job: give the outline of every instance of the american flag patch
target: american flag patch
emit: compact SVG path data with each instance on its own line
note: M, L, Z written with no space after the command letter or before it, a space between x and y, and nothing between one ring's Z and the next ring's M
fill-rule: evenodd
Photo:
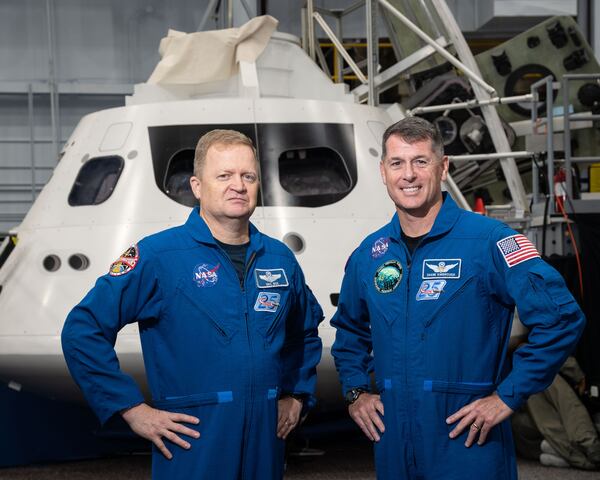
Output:
M501 253L509 268L533 258L539 258L540 255L534 246L527 237L521 234L517 234L505 238L497 242L497 245Z

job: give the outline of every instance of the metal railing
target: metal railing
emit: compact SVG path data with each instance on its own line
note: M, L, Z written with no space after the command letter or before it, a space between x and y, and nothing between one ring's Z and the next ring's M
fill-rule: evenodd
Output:
M565 166L566 172L566 189L568 197L572 199L573 195L572 162L587 162L600 161L600 156L578 157L573 157L571 150L571 135L570 120L590 120L595 121L600 120L600 115L596 114L571 114L569 107L569 87L572 81L589 80L593 80L600 81L600 74L565 74L562 78L562 85L561 89L563 97L564 133Z
M554 167L555 163L562 161L564 165L566 181L566 196L573 201L573 178L572 167L573 163L588 163L600 160L600 156L573 156L571 149L571 122L582 121L600 121L600 115L581 112L575 113L571 112L569 100L570 96L570 86L573 81L590 80L600 81L600 74L565 74L559 82L554 82L551 75L530 85L534 103L531 110L531 119L534 133L538 133L539 127L545 126L547 165L546 175L548 196L551 200L555 200L554 176L555 172ZM553 91L560 88L562 96L562 111L564 135L564 160L556 160L554 152L554 98ZM537 203L540 199L539 174L537 163L532 164L532 179L533 201ZM538 115L539 90L543 87L545 88L545 104L546 116L542 118ZM549 213L556 213L555 202L551 201L549 207Z
M533 133L537 135L539 126L546 126L546 138L547 144L546 158L547 170L546 174L547 178L547 191L550 199L554 199L554 186L553 182L554 174L554 139L553 141L554 127L553 96L554 85L553 76L548 76L530 85L530 90L533 97L533 103L531 107L531 118ZM539 172L537 162L532 162L532 185L533 203L539 202ZM538 117L539 91L540 87L545 87L546 118L542 118ZM550 202L549 207L549 212L554 214L554 202Z

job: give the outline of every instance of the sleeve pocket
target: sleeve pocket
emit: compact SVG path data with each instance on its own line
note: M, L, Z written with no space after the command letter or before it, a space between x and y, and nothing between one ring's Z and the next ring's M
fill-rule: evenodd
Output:
M545 296L549 302L557 308L563 305L565 305L576 301L567 288L561 275L553 268L545 264L539 263L530 268L528 273L530 282L535 291Z

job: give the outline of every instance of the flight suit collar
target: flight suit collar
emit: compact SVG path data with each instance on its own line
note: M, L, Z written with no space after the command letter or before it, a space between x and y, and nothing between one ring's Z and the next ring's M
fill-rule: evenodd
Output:
M447 192L443 192L443 204L435 220L431 230L427 236L430 237L446 234L451 230L457 221L461 213L461 210Z
M445 234L451 230L460 216L461 210L447 192L442 192L443 200L442 206L427 237L432 237ZM401 242L402 234L401 228L397 212L396 212L388 226L389 236L399 242Z
M190 213L186 222L185 227L194 240L206 244L217 245L216 241L213 236L208 226L204 220L200 215L199 207L197 205ZM250 250L259 250L263 247L262 235L252 223L249 223Z

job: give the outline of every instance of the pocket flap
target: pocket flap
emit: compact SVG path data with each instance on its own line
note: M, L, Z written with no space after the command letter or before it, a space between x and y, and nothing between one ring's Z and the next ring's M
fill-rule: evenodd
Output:
M161 409L189 407L222 403L228 403L233 401L233 391L221 391L219 392L210 392L179 396L167 396L162 399L153 401L154 406Z
M565 284L563 277L553 268L543 262L539 262L529 269L529 274L530 281L534 284L534 288L546 295L551 302L559 307L575 301Z
M434 380L424 380L424 385L423 387L424 391L438 392L442 393L490 394L495 390L495 384L492 382L453 382Z
M179 292L201 312L208 318L213 326L221 336L228 340L232 338L236 332L234 328L226 326L221 322L219 322L208 312L206 307L184 288L180 285L177 285L177 291Z

